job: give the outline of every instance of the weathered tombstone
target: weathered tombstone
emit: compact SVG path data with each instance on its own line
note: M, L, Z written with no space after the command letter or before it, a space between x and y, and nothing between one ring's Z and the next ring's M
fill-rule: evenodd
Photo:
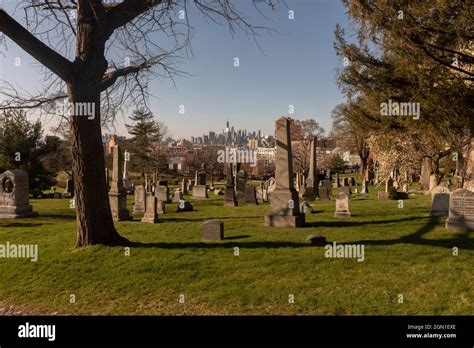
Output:
M160 200L157 197L157 213L160 214L165 214L166 207L166 203L164 201Z
M224 197L224 207L236 207L238 204L236 199L235 198L234 181L234 177L232 174L233 170L233 166L231 162L227 162L226 164L227 168L227 176L225 184Z
M362 188L361 193L365 193L365 194L369 193L368 189L369 183L369 181L367 180L363 180L362 184Z
M170 203L169 192L169 190L168 186L163 186L159 185L155 187L155 196L160 200L166 203Z
M182 189L177 188L175 191L174 197L174 201L177 202L178 202L183 199L183 194L181 190Z
M345 193L345 194L350 198L352 194L351 187L349 186L342 186L338 188L338 193L341 192Z
M432 204L430 212L430 216L449 216L449 200L450 196L448 188L441 186L437 186L431 191L432 195Z
M351 216L349 209L349 196L347 195L343 192L339 192L336 197L336 204L335 217L341 217L346 218Z
M331 198L331 191L332 191L331 187L326 187L324 186L319 189L319 200L330 200Z
M307 242L305 243L316 245L325 245L327 242L326 237L322 235L318 234L312 234L308 236L307 236L305 241Z
M208 188L206 182L207 175L204 169L204 165L203 163L201 171L196 171L195 178L195 183L193 189L193 196L194 198L205 199L209 198L208 195Z
M0 218L14 218L33 217L38 215L38 213L33 211L32 207L29 203L29 192L28 175L26 171L19 169L15 169L13 170L8 170L0 175Z
M300 206L300 211L305 214L312 213L313 213L313 211L312 207L309 202L305 201L303 201Z
M157 223L158 221L158 200L156 196L151 195L147 195L146 198L146 208L144 216L141 221L147 223Z
M310 149L310 159L309 170L308 175L306 179L306 186L303 196L305 200L313 201L318 195L318 179L317 175L316 156L316 136L311 140Z
M324 179L326 180L322 180L321 185L321 187L332 188L331 181L332 180Z
M205 199L209 198L208 196L208 192L207 185L195 185L193 188L193 197L196 198L201 199Z
M109 201L111 209L112 217L114 221L133 220L126 206L126 193L123 187L122 173L122 169L121 167L123 162L121 150L119 145L115 145L113 148L113 168L111 186L109 193Z
M276 168L275 172L276 188L270 194L271 213L265 216L265 225L275 227L300 227L305 225L305 215L300 213L299 208L299 199L298 194L294 187L292 157L291 139L290 132L290 119L283 117L276 121L276 137L277 141L276 154Z
M378 191L378 200L387 200L389 199L389 195L388 192L382 191Z
M188 192L192 191L192 190L194 186L195 181L193 180L188 180L187 184L187 188Z
M134 213L137 214L144 214L145 212L145 205L146 195L144 186L140 185L135 187L134 196Z
M429 189L430 181L430 177L432 170L432 162L430 158L429 157L425 157L422 161L421 170L420 185L421 190L426 191L430 190Z
M250 205L258 205L256 194L256 190L255 186L250 186L250 185L245 188L245 204Z
M451 229L458 228L463 229L474 230L474 192L464 189L457 189L450 194L449 207L449 214L448 218L446 222L446 228Z
M224 222L221 220L208 220L203 223L202 228L203 226L203 235L202 240L205 241L222 241L224 238Z
M237 174L236 191L236 198L237 202L241 205L245 203L246 189L247 175L245 171L243 170L239 170Z

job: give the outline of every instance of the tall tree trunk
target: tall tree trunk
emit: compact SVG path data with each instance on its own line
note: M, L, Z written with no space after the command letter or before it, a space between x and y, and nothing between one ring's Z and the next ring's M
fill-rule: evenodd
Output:
M81 247L93 244L100 244L111 245L124 244L128 241L119 235L114 227L109 203L105 175L105 162L102 141L100 113L100 97L102 77L107 68L107 62L104 55L105 39L97 36L98 32L92 10L86 2L81 2L82 6L78 6L78 16L76 57L72 82L68 83L68 89L69 101L72 106L70 120L73 157L73 175L76 180L75 185L77 232L76 247ZM93 117L84 111L93 111Z

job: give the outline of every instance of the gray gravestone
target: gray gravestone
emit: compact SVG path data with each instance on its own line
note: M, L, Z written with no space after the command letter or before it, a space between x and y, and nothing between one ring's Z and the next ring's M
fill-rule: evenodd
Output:
M247 186L245 190L245 204L248 205L258 205L255 186Z
M147 223L157 223L158 221L158 201L157 197L156 197L152 195L148 195L147 197L146 195L146 208L144 216L141 221Z
M160 200L166 203L170 203L169 196L169 189L167 186L163 186L159 185L155 187L155 196Z
M446 222L446 228L451 229L458 228L463 229L474 230L474 192L463 189L457 189L450 194L449 209L449 216Z
M308 175L306 181L306 187L303 195L304 199L312 201L318 196L318 180L317 176L316 155L316 136L311 140L310 149L310 165Z
M338 188L338 193L341 192L345 193L345 194L350 198L352 194L351 187L349 186L342 186Z
M15 169L13 170L8 170L0 175L0 218L14 218L33 217L38 215L38 213L33 211L32 207L29 203L29 190L28 175L26 171L19 169Z
M146 195L144 186L140 185L135 187L134 198L134 213L137 214L144 214L145 212L145 203Z
M432 206L430 212L430 216L449 216L449 200L450 196L449 191L446 187L446 192L436 192L432 194Z
M178 202L183 199L183 191L182 193L181 189L177 188L175 191L174 197L174 201L177 202Z
M246 189L247 175L245 171L244 170L240 170L237 174L236 193L236 199L238 203L238 204L243 205L241 204L245 203L246 197Z
M126 200L127 198L126 193L123 187L122 172L122 166L123 160L121 150L119 145L115 145L113 148L113 165L112 180L110 184L109 199L110 206L113 220L116 221L133 220L126 206Z
M202 236L203 241L222 241L224 238L224 225L223 221L219 220L208 220L203 223L202 228L203 226L203 238Z
M265 216L265 226L278 227L300 227L305 225L305 215L300 213L299 208L299 199L298 194L294 187L291 140L290 125L290 118L282 117L276 121L276 137L277 141L276 152L276 166L275 175L276 187L270 194L271 213Z
M324 186L319 189L319 200L329 200L331 199L331 195L332 189L331 187L324 187Z
M368 180L364 180L363 182L362 180L362 189L361 193L369 193L369 182Z
M349 197L343 192L339 192L336 197L336 204L335 217L341 217L346 218L351 216L349 209Z

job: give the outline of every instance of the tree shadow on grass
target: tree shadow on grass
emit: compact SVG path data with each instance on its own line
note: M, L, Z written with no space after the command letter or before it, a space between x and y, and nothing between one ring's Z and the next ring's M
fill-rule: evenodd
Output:
M306 223L304 227L306 228L329 227L336 227L334 228L343 227L353 227L365 225L381 225L391 223L395 223L407 221L413 221L417 220L426 219L426 217L411 217L407 218L386 220L360 221L348 220L326 221L320 221L310 222ZM361 215L352 215L352 217L356 217Z
M263 222L263 217L261 216L238 216L216 217L211 217L189 218L168 218L165 216L166 217L162 217L163 221L172 222L180 222L184 221L191 222L201 222L209 220L232 220L251 219L262 219Z
M40 213L37 218L59 219L64 220L76 220L76 215L70 214L61 214L45 213L47 214Z
M0 224L0 230L3 228L29 228L42 226L45 224L41 223L32 223L16 222L12 222L14 221L4 224Z
M474 240L468 237L472 231L465 230L462 232L453 232L456 236L454 238L432 239L427 239L423 238L424 235L430 232L440 224L442 218L436 217L429 217L428 222L423 226L412 234L406 235L396 239L384 240L363 240L341 243L342 244L359 244L379 246L402 244L422 245L447 248L451 249L454 247L467 250L474 250Z
M131 247L142 248L174 249L183 249L187 248L196 249L227 249L235 247L250 249L257 249L266 248L270 249L285 248L301 248L314 247L314 245L309 244L284 241L264 241L244 242L240 243L234 242L225 242L231 238L225 238L223 242L189 242L181 243L169 242L171 243L163 242L155 242L149 243L133 242L129 243Z

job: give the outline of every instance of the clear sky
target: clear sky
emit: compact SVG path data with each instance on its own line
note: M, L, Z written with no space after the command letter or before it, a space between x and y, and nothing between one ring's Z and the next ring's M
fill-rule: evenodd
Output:
M337 58L333 46L335 25L339 23L344 27L350 27L344 9L339 0L286 0L287 7L281 6L277 12L278 18L266 19L260 16L246 0L238 0L237 4L246 14L250 14L254 23L272 28L277 31L272 33L262 32L258 39L261 51L252 39L239 32L233 38L226 27L207 22L201 15L191 12L188 16L194 28L193 46L193 56L180 61L179 68L193 76L176 78L176 87L168 80L153 80L149 90L155 97L149 102L156 118L164 122L174 138L182 137L199 136L210 130L219 131L224 128L227 118L236 129L262 130L266 134L273 134L274 121L280 116L289 114L288 105L294 105L294 119L315 118L328 132L331 127L330 111L344 99L336 86L336 69L341 67L342 62ZM8 52L0 58L1 78L29 90L34 90L39 84L43 76L37 64L12 42L7 40ZM117 129L120 134L126 135L122 119L118 119ZM16 68L13 63L16 57L22 58L22 68ZM234 67L234 57L239 57L240 67ZM294 19L288 19L288 10L294 10ZM185 114L179 114L179 105L185 105ZM54 121L49 121L47 127L54 125ZM19 20L21 12L14 15Z

